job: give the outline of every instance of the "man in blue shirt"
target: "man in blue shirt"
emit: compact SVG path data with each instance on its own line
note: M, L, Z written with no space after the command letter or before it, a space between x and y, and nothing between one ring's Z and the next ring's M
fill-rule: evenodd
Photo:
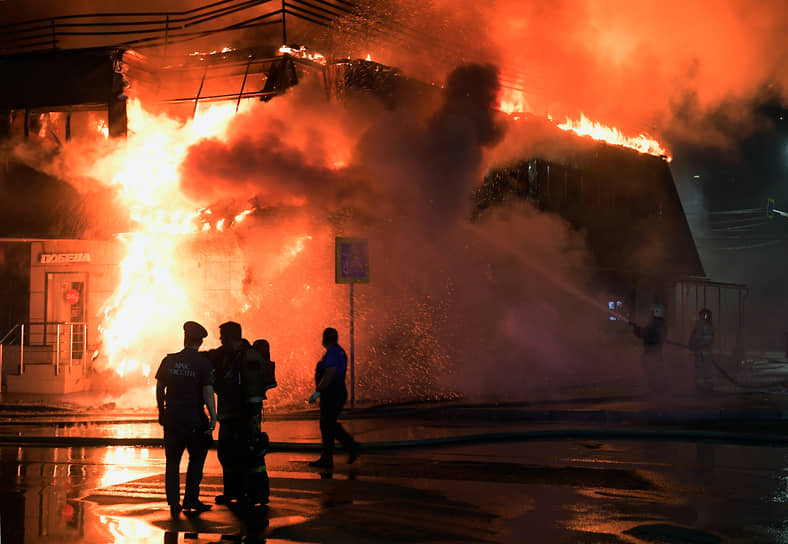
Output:
M349 453L348 463L352 463L360 456L360 446L337 420L348 396L345 381L347 366L347 356L342 347L338 345L338 332L333 328L326 328L323 333L322 345L326 349L326 353L316 366L315 375L316 391L309 397L309 402L313 403L320 399L320 426L322 441L322 453L319 459L309 463L311 467L332 468L334 441L338 440Z
M182 509L200 512L208 510L210 506L199 501L199 487L203 474L203 468L209 446L212 441L211 435L217 421L210 362L197 351L208 332L195 321L184 322L184 349L177 353L167 355L163 360L155 376L157 380L156 395L159 414L159 423L164 427L164 441L166 461L165 484L167 501L173 516L177 516ZM188 451L189 456L183 505L180 504L180 490L179 473L180 463L184 450ZM209 416L206 416L204 406L208 409Z

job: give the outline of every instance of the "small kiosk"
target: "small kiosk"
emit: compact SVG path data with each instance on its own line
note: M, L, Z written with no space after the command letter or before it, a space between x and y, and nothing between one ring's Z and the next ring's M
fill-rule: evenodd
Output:
M87 375L97 340L101 306L112 294L117 283L118 266L122 249L117 242L107 241L46 239L0 239L0 247L16 247L16 251L5 253L29 256L27 262L5 262L3 266L29 267L29 312L26 320L17 322L11 331L0 333L17 340L2 346L2 371L7 393L61 394L83 391L88 387ZM28 251L20 250L19 245L26 246Z

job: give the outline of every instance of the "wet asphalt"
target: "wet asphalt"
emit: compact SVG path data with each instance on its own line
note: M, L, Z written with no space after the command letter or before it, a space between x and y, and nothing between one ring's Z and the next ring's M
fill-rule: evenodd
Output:
M788 542L788 396L774 392L720 391L706 395L684 394L672 397L612 396L589 390L582 395L536 398L526 403L427 403L358 407L345 413L345 425L365 445L362 457L350 466L339 449L333 472L310 468L306 462L317 457L320 437L314 410L290 410L268 413L265 426L274 444L266 460L272 491L268 507L251 510L218 506L203 514L171 517L164 495L164 454L160 446L161 430L150 411L125 411L109 406L100 409L3 397L0 407L0 523L2 542L103 543L244 541L249 542L490 542L629 543L652 542ZM221 471L213 449L206 463L200 498L209 503L221 490Z

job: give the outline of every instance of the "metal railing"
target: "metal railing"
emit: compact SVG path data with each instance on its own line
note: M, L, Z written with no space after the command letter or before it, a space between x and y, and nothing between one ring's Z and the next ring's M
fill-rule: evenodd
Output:
M22 369L22 364L21 359L23 355L24 347L24 324L18 321L0 340L0 370L2 370L5 356L4 349L4 345L13 342L18 338L20 339L20 345L19 349L20 355L20 374ZM19 335L15 334L19 331Z
M24 327L23 323L18 322L6 333L0 341L0 345L5 344L10 338L13 342L14 337L13 336L16 331Z
M12 342L17 338L16 333L21 330L21 337L23 337L24 332L24 326L22 322L17 322L0 340L0 372L2 372L4 361L4 344ZM20 354L22 349L20 346Z
M354 4L345 0L220 0L203 6L185 11L157 12L117 12L67 15L36 19L0 25L0 54L8 54L71 47L63 47L68 39L91 39L100 41L103 47L125 46L138 48L163 47L165 57L167 45L190 41L215 34L281 23L283 43L287 43L286 16L290 16L322 26L329 26L338 18L353 12ZM274 8L262 13L252 11L263 5L272 3ZM254 15L230 24L225 17ZM208 24L225 19L225 24L209 28ZM81 47L73 44L71 48Z
M67 365L70 374L75 364L80 365L82 372L86 372L87 357L87 324L82 322L32 322L28 324L20 323L5 336L9 337L18 327L19 333L19 375L24 374L26 366L32 364L52 365L55 377L59 375L63 365ZM44 360L33 361L33 357L43 357Z

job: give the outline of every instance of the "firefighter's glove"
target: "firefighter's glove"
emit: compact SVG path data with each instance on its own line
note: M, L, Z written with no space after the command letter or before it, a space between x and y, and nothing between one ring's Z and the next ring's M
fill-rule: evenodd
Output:
M315 403L320 396L320 392L318 391L316 391L309 397L308 402L311 404Z

